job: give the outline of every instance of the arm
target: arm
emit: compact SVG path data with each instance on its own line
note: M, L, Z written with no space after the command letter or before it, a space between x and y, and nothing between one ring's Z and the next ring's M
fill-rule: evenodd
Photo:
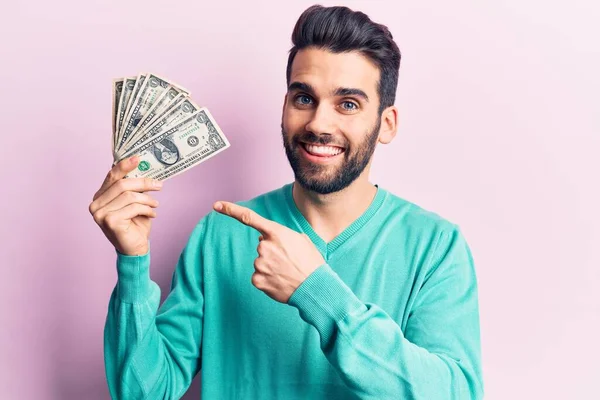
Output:
M327 264L320 267L302 283L289 300L289 304L298 308L302 318L316 328L320 334L322 350L348 387L361 399L380 399L403 398L432 400L465 399L481 399L483 391L480 361L479 322L476 280L472 258L468 246L458 230L451 233L442 233L432 257L431 267L420 289L409 315L405 331L377 305L361 302Z
M203 303L200 238L203 228L203 219L195 229L180 257L174 272L169 295L159 309L160 287L149 278L150 253L140 256L128 256L118 253L117 263L118 281L110 299L104 333L104 348L106 375L111 397L115 399L179 399L187 389L200 368L200 350L202 333Z

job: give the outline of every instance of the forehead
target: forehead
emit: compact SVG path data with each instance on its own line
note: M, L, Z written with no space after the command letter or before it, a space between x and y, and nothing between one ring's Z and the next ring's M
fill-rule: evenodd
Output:
M290 76L290 83L297 81L309 84L318 92L324 93L342 87L362 89L371 98L377 98L377 84L379 80L379 70L368 58L358 52L334 53L322 49L308 48L298 51L292 65Z

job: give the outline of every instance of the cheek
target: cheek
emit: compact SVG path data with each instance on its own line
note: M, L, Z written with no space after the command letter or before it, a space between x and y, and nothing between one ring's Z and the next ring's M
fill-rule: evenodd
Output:
M345 138L350 148L351 152L356 152L362 145L368 133L366 132L369 130L364 128L364 124L362 121L349 119L340 124L340 130Z
M283 127L286 131L292 133L304 129L304 128L308 122L308 113L304 113L289 106L286 106L283 111L282 121Z

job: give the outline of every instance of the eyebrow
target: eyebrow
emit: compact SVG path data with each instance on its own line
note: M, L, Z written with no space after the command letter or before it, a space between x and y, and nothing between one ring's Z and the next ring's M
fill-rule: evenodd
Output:
M308 93L314 95L315 92L312 86L306 83L295 81L290 84L288 88L288 92L295 91L295 90L299 91L303 91Z
M355 88L337 88L335 91L335 95L338 96L355 96L362 97L365 101L369 102L369 99L367 95L363 90Z
M334 90L334 96L357 96L362 97L365 101L369 102L369 99L367 95L363 90L356 88L345 88L341 87ZM314 88L310 85L306 83L302 82L295 81L290 84L288 88L288 92L294 91L296 90L305 92L309 94L314 95L315 93Z

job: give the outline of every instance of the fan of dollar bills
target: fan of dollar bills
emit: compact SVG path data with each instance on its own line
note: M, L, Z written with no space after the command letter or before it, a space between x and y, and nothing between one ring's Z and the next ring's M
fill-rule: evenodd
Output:
M134 155L140 155L139 167L126 177L146 177L162 180L172 177L202 162L231 146L212 116L206 108L198 106L190 97L190 92L173 82L149 73L142 73L136 77L116 78L113 84L113 135L112 140L114 163Z

